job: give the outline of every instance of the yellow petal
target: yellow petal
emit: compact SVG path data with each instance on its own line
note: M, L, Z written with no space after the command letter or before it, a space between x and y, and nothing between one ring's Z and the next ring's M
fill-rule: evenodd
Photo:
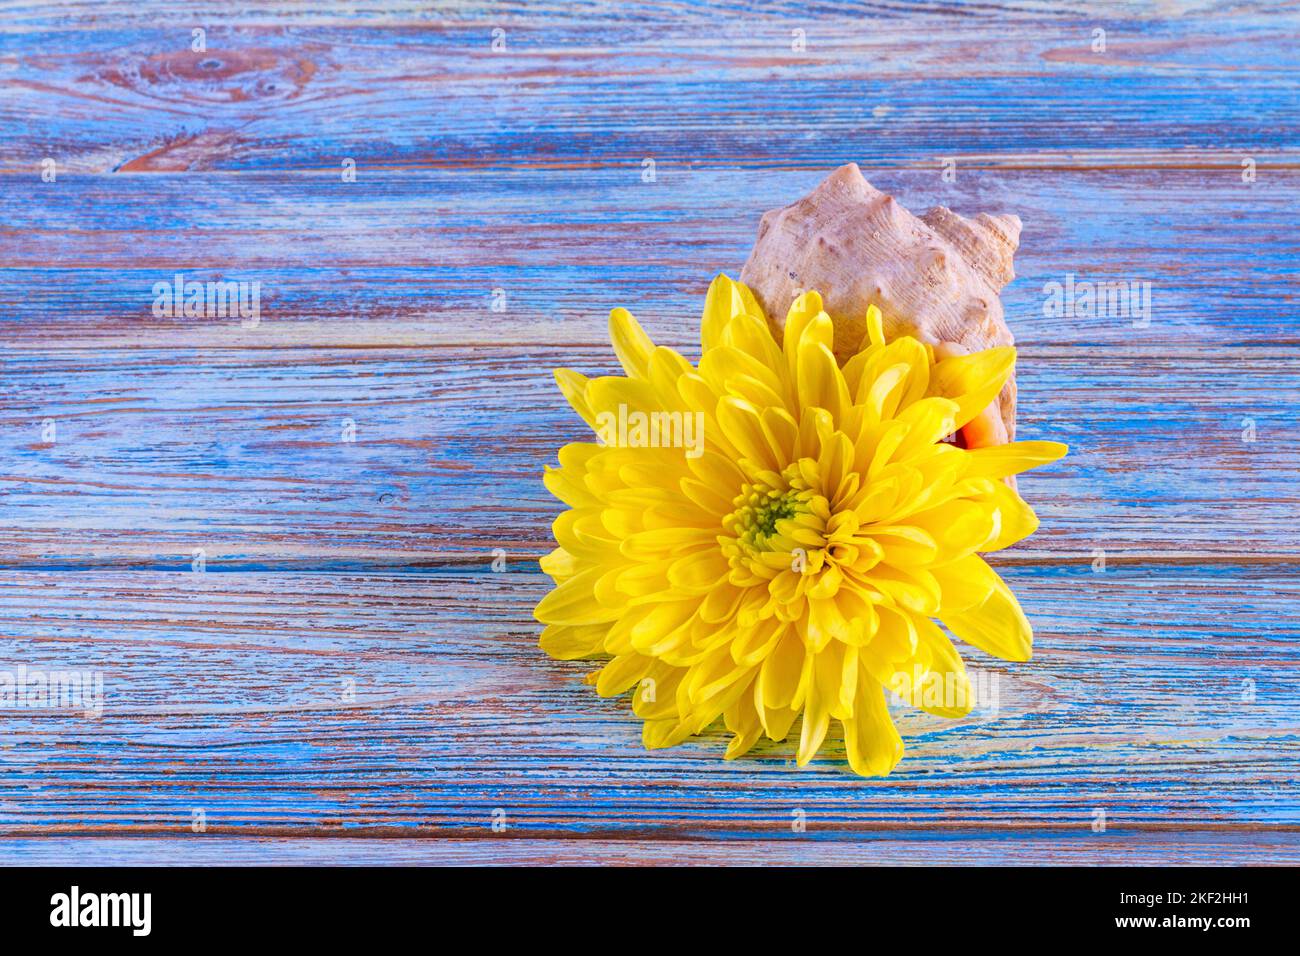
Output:
M539 642L541 649L551 657L562 660L573 660L590 656L601 651L605 634L609 631L609 624L579 626L567 625L547 625L542 631Z
M902 412L929 393L933 353L930 347L911 336L902 336L887 346L881 354L880 360L883 366L888 366L901 363L908 367L906 386L900 395L897 411Z
M996 446L967 450L965 458L969 462L966 473L969 477L998 479L1023 472L1060 459L1068 453L1068 446L1059 442L1047 441L1019 441Z
M909 426L908 434L894 455L896 460L904 461L926 450L957 429L956 420L959 410L958 404L946 398L930 397L915 402L898 415L898 420L906 422Z
M555 380L565 398L584 421L591 427L595 428L595 416L586 399L586 389L589 381L585 376L566 368L559 368L554 371Z
M797 355L797 350L805 329L820 315L824 314L821 296L815 291L807 291L793 301L787 312L783 333L782 348L792 368ZM829 345L829 341L822 343Z
M865 343L871 348L883 348L885 344L885 337L883 329L883 316L880 309L873 304L868 306L866 317L866 336Z
M648 645L672 634L689 621L698 609L699 599L686 600L657 603L638 608L637 620L632 625L629 632L634 646Z
M564 469L546 467L543 476L543 484L558 500L572 507L581 507L598 505L598 500L587 487L581 475Z
M805 669L809 674L807 698L804 705L804 713L800 739L796 755L796 764L801 767L807 765L820 747L827 733L831 716L831 707L837 702L842 674L843 657L842 652L844 645L836 641L824 651L808 657L805 662Z
M717 419L743 458L757 467L779 472L785 463L777 460L764 434L758 410L743 400L728 396L723 398L718 404Z
M789 625L775 618L769 618L749 628L742 629L731 644L731 653L734 661L740 665L749 666L761 664L768 657L778 641L783 637Z
M609 439L609 434L617 435L617 426L611 433L609 422L617 423L621 415L626 418L635 412L647 413L666 410L657 391L649 381L609 376L589 380L586 389L586 398L588 406L596 417L597 432L606 445L617 445L617 441Z
M907 364L899 363L884 368L874 379L869 381L865 377L859 388L861 393L864 389L866 394L859 394L858 403L864 406L868 414L868 423L875 423L892 419L905 390L907 378L911 370Z
M959 559L930 569L941 589L941 612L956 612L969 610L984 603L997 588L999 577L980 555L970 554Z
M881 560L896 567L927 565L934 561L938 555L939 550L934 538L923 529L910 525L896 525L894 526L876 526L863 529L862 534L870 536L881 548Z
M996 551L1009 547L1032 534L1039 527L1039 521L1034 511L1012 488L1002 482L994 482L989 496L996 507L998 526L997 532L990 540L980 547L980 551Z
M562 547L557 547L539 560L539 567L545 573L558 581L572 576L583 569L577 557Z
M725 344L749 355L780 380L785 365L781 350L760 312L747 311L731 318L724 329L723 340Z
M958 406L957 427L963 426L972 420L996 398L1014 369L1016 354L1014 347L1002 346L973 353L947 358L936 363L932 371L931 393L957 401Z
M808 613L803 623L809 645L812 651L820 653L830 642L847 641L851 635L851 629L836 601L832 599L813 599L808 601Z
M560 584L540 601L533 614L540 623L579 625L611 622L618 618L620 610L599 604L594 595L595 584L607 569L597 566L583 571Z
M674 588L689 594L703 594L721 585L729 570L728 562L721 552L715 549L705 549L676 559L668 568L667 578Z
M671 667L660 664L652 668L638 684L633 697L633 711L641 719L647 721L678 717L675 698L677 687L686 672L685 668Z
M620 363L629 377L647 377L649 358L655 347L652 341L628 310L621 308L616 308L611 311L609 322L609 332L612 344Z
M1001 659L1018 662L1028 661L1032 653L1032 630L1017 600L999 578L995 589L983 603L964 611L942 611L939 616L943 624L957 637Z
M733 288L736 295L740 298L744 312L759 319L766 326L766 315L753 293L743 282L733 281Z
M736 283L724 274L719 274L712 282L707 292L701 326L701 338L702 348L707 351L723 343L726 326L734 315L747 310L747 300L752 303L753 297L749 290Z
M760 719L764 733L772 741L782 741L786 739L795 720L798 716L799 711L794 708L773 708L763 706L759 697L756 683L755 707Z
M925 674L916 690L917 696L913 704L930 714L950 719L965 717L973 706L973 696L963 661L947 636L938 626L928 619L918 619L917 624L920 649L923 653Z
M810 291L799 296L791 305L788 311L782 335L782 348L786 361L787 380L792 384L798 381L797 371L799 350L803 342L820 343L829 349L833 348L833 327L828 315L822 309L822 301L818 292Z
M652 658L633 653L617 656L602 668L596 685L597 693L603 697L610 697L622 694L640 681L655 664Z
M661 749L675 746L690 736L690 727L684 722L675 717L656 720L649 720L644 723L642 736L643 744L647 749Z
M862 776L884 776L890 773L903 754L903 744L889 714L881 684L864 671L858 680L853 716L843 721L847 756L852 770Z
M827 410L834 421L839 422L850 402L847 386L830 349L822 343L805 341L799 347L797 370L797 384L799 401L802 408L819 407Z
M734 759L748 752L758 739L763 729L752 699L752 694L744 693L724 711L724 723L734 735L725 752L725 759ZM746 690L750 689L748 684Z
M801 677L804 669L805 651L802 641L795 630L787 630L760 669L759 684L764 706L771 709L797 708L802 701L800 693Z

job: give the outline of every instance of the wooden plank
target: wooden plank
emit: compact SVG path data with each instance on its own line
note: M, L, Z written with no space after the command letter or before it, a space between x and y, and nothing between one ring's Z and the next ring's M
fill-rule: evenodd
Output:
M663 161L654 183L642 183L640 164L605 170L361 171L355 183L344 183L336 172L133 175L62 174L56 184L41 183L38 165L0 178L0 345L18 349L380 346L593 345L604 342L607 312L623 304L667 340L695 341L706 283L720 270L737 276L753 243L761 213L807 193L838 160L822 156L814 170L705 169ZM962 213L1015 211L1024 221L1016 278L1003 293L1009 323L1024 347L1197 355L1215 359L1241 344L1294 347L1299 235L1292 222L1300 197L1300 169L1271 168L1262 153L1256 183L1243 184L1237 154L1222 154L1232 169L1186 168L1177 150L1155 153L1152 167L1063 171L1049 162L1038 168L960 169L955 183L943 183L938 162L901 170L874 151L841 157L861 161L869 178L918 211L943 203ZM180 273L192 281L235 280L260 283L259 324L245 329L238 318L155 317L153 289ZM1065 284L1072 275L1078 283L1147 283L1149 309L1048 315L1051 283Z
M166 838L58 837L0 839L0 850L13 865L46 866L131 865L456 866L728 865L837 866L1001 865L1146 866L1295 865L1300 859L1299 841L1294 833L1189 832L1181 834L1111 831L1103 834L1091 833L1024 835L981 832L958 834L926 832L860 835L852 840L819 840L814 833L773 833L761 839L693 840L518 839L507 834L474 839L341 837L332 839L281 837L249 838L194 834Z
M667 165L825 167L829 161L879 156L934 163L937 151L963 157L1035 152L1066 161L1081 151L1211 150L1223 170L1238 170L1237 150L1294 151L1297 93L1291 44L1297 21L1295 11L1247 7L1235 16L1153 16L1139 4L1055 11L1046 6L942 4L923 10L789 4L766 10L728 4L586 5L581 9L481 6L436 13L364 13L340 2L322 9L162 10L52 4L15 19L5 36L7 100L30 122L12 135L24 151L5 156L5 168L26 167L52 149L78 170L338 169L341 157L396 168L637 167L644 157L658 157ZM200 19L207 24L206 51L191 51L191 30ZM1108 29L1105 53L1092 51L1097 27ZM506 30L504 51L492 51L493 28ZM796 49L794 29L804 30L804 49Z
M565 363L592 374L616 371L611 349L529 347L483 349L287 350L135 350L14 352L0 357L0 374L11 387L0 399L0 478L8 516L0 531L2 564L75 567L106 563L185 569L199 547L211 566L388 567L481 558L496 548L536 556L552 548L549 524L562 508L540 484L541 469L564 442L592 437L556 389L549 370ZM1229 361L1150 356L1138 360L1027 351L1019 373L1021 437L1052 437L1072 444L1070 458L1023 479L1024 492L1039 511L1043 529L1023 547L1065 558L1090 560L1098 548L1113 554L1298 555L1295 535L1297 446L1290 438L1300 360L1251 354ZM355 426L355 442L343 442L348 421Z
M547 585L536 569L517 561L500 574L481 568L392 574L309 573L0 572L0 659L6 669L88 670L104 677L103 710L98 718L73 710L8 709L0 757L0 834L182 834L200 809L213 836L363 834L490 837L493 811L502 810L514 835L652 839L759 838L787 831L797 809L822 839L982 830L1016 839L1090 833L1095 811L1104 809L1109 827L1130 831L1298 832L1299 738L1293 699L1300 652L1291 606L1298 594L1289 568L1254 565L1080 567L1039 564L1002 568L1037 628L1035 661L1006 665L967 648L970 665L996 691L966 720L946 721L898 708L896 715L909 752L888 780L856 779L833 748L807 769L795 768L787 745L762 745L752 759L723 763L721 733L673 750L646 752L624 701L602 700L580 682L587 665L552 661L539 652L529 609Z

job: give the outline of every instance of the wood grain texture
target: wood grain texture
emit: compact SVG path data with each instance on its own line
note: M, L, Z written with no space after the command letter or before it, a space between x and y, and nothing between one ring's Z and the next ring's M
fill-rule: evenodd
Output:
M923 829L910 833L873 833L850 840L817 838L816 833L770 833L759 839L588 838L570 839L485 835L459 839L442 836L394 838L342 836L326 840L309 837L225 838L207 835L190 839L158 837L74 837L15 838L4 841L8 863L31 866L86 865L87 859L122 865L178 866L285 865L291 866L458 865L535 866L733 865L740 866L963 866L1033 865L1048 860L1071 867L1096 865L1157 866L1175 860L1185 866L1249 865L1263 859L1292 864L1300 858L1295 839L1286 834L1214 831L1177 834L1156 833L1008 835L996 832L940 833Z
M1296 617L1300 231L1300 69L1293 52L1300 17L1287 5L1063 4L638 4L252 5L7 3L0 49L0 669L91 670L104 676L104 713L0 709L0 860L22 863L1300 863L1300 645ZM896 711L909 754L887 781L854 779L834 749L801 771L779 745L724 763L719 733L669 751L645 752L625 702L600 700L580 683L586 666L542 657L530 609L547 587L536 565L558 507L539 482L558 445L584 436L549 379L552 366L611 371L603 317L614 304L632 307L658 341L694 355L702 291L713 272L739 273L761 213L807 191L829 168L850 160L912 208L1018 212L1026 224L1006 313L1020 344L1021 432L1070 442L1070 458L1021 482L1044 527L997 562L1037 629L1035 661L1011 666L970 651L971 666L997 680L997 703L956 722ZM151 287L175 274L262 282L262 322L154 317ZM1066 278L1151 282L1151 321L1045 315L1045 284ZM190 51L192 28L206 29L206 52ZM1107 29L1107 52L1091 51L1094 28Z
M594 375L617 370L610 347L538 345L356 349L193 349L17 350L0 356L0 374L20 387L0 398L0 428L7 521L0 529L0 549L9 565L82 567L102 563L187 570L193 548L204 548L210 565L388 567L448 560L485 560L494 547L537 557L551 548L549 526L559 507L541 484L542 463L553 463L560 443L588 438L585 427L559 396L550 369L565 364ZM1099 548L1115 555L1294 555L1296 449L1290 438L1296 394L1300 392L1300 354L1226 349L1218 358L1077 353L1029 347L1019 363L1021 438L1057 437L1072 446L1066 462L1022 479L1044 528L1022 547L1066 558L1089 557ZM1256 441L1243 441L1244 422L1254 422ZM355 442L342 441L347 421L355 425ZM44 441L44 422L54 421L54 442Z
M358 164L357 183L342 183L338 162L321 172L201 171L142 174L63 172L56 184L41 183L37 150L27 172L10 171L0 198L0 328L9 347L125 349L513 345L603 345L609 304L625 304L659 335L681 344L698 340L699 311L708 280L719 270L738 276L764 211L809 191L842 156L820 158L813 170L756 170L682 164L660 157L654 184L642 183L640 159L595 170L503 169L390 171ZM1178 351L1217 359L1225 346L1294 346L1300 236L1293 224L1300 198L1300 168L1275 168L1260 154L1256 183L1242 184L1238 152L1221 153L1225 168L1188 168L1177 150L1154 154L1151 168L967 168L959 155L956 183L943 183L938 157L898 169L871 153L858 157L871 181L916 210L943 203L958 211L1016 211L1025 222L1015 280L1002 292L1008 320L1023 346L1074 347L1081 354ZM262 283L262 318L256 329L237 322L154 317L152 287L179 272L193 280L235 279ZM1046 316L1044 286L1072 275L1085 282L1150 282L1150 323L1139 329L1129 317L1080 318ZM495 289L502 289L504 312L491 311Z

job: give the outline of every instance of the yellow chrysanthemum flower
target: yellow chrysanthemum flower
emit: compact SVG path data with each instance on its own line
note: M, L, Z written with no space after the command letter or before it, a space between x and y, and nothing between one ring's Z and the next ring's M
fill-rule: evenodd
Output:
M566 445L544 479L549 490L569 507L553 524L558 547L541 561L557 586L536 606L543 650L559 659L610 657L589 679L603 697L635 690L632 702L647 748L669 747L723 719L733 736L726 757L746 753L762 734L782 741L803 714L796 761L802 767L817 753L835 719L842 727L848 760L858 775L888 775L904 750L887 708L885 688L932 713L958 718L970 709L969 687L961 658L940 626L979 649L1012 662L1029 660L1032 631L1015 597L978 553L1002 550L1036 530L1037 517L1003 478L1063 456L1066 446L1052 442L1021 442L968 450L946 440L991 404L1012 371L1016 353L1009 347L939 359L932 348L909 336L885 343L879 312L871 309L865 346L841 368L831 352L832 325L814 291L793 303L779 344L749 289L721 275L710 286L702 322L702 356L697 369L669 348L656 347L625 309L611 313L611 339L627 377L586 378L565 368L555 373L561 390L602 441Z

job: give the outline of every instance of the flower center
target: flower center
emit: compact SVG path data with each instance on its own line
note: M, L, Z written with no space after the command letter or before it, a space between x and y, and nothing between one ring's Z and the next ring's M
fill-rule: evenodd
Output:
M753 573L765 579L825 547L825 528L829 510L826 500L803 479L798 464L786 468L780 476L772 475L770 480L746 484L733 502L735 510L723 520L723 527L730 535L722 539L723 550L733 568L747 578Z
M756 551L770 551L780 549L788 528L781 523L807 510L796 493L790 491L780 492L774 489L762 490L750 485L737 501L738 507L735 516L736 532L743 542Z

